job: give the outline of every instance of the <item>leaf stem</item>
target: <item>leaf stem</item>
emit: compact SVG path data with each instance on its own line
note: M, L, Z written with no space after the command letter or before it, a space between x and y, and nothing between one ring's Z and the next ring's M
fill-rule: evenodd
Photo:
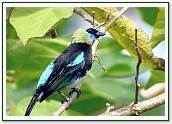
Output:
M54 28L50 30L50 34L51 38L56 38L58 36L57 32L55 28Z

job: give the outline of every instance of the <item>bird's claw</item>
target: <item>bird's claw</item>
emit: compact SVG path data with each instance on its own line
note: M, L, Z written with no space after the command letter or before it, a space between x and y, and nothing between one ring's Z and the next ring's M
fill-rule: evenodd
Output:
M61 104L64 105L65 102L67 102L66 111L71 105L71 103L69 99L64 99L66 100L61 100Z
M81 90L77 88L71 88L73 89L69 92L69 96L74 92L78 93L77 94L77 99L78 99L81 93Z

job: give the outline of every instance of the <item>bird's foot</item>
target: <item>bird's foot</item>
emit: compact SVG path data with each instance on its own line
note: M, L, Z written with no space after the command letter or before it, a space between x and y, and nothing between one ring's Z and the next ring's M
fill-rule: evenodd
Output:
M71 106L71 102L70 102L69 98L64 99L66 100L61 100L62 105L66 105L66 110ZM67 102L67 105L64 103Z
M61 100L62 105L66 105L66 109L68 109L70 107L71 103L70 99L66 96L60 91L57 92L62 95L65 99L66 100ZM67 102L67 105L64 103Z
M75 87L76 88L71 88L73 89L69 92L69 96L74 92L78 93L77 94L77 99L78 99L81 93L81 90Z

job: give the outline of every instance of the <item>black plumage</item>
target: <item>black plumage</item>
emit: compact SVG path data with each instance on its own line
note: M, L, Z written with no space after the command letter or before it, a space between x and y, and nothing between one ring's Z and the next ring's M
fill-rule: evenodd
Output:
M49 77L47 81L44 86L42 86L38 89L35 91L39 94L41 92L43 92L43 94L40 99L40 103L41 102L54 92L62 89L68 86L63 85L62 87L57 86L58 85L62 85L62 83L60 82L57 84L56 85L56 87L59 87L55 90L53 90L51 89L52 83L53 82L58 79L59 79L64 76L64 72L66 74L66 78L64 80L68 81L72 80L72 78L76 76L79 71L81 73L78 78L80 78L86 75L87 71L88 71L91 69L92 65L92 53L91 46L85 43L72 43L60 56L55 59L54 64L55 65L53 70L54 70ZM84 52L84 59L83 63L80 63L80 65L74 65L76 66L71 67L67 67L67 65L77 57L81 52ZM72 73L68 73L69 69L70 71L72 67L75 70L76 71L72 71ZM63 69L63 74L60 74L60 73ZM64 81L63 81L64 83L66 82Z

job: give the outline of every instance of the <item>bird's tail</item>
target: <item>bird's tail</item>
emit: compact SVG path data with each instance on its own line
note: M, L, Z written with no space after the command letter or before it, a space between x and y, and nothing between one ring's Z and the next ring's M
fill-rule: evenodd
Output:
M29 116L32 110L35 105L40 94L37 94L35 93L30 102L25 113L25 116Z

